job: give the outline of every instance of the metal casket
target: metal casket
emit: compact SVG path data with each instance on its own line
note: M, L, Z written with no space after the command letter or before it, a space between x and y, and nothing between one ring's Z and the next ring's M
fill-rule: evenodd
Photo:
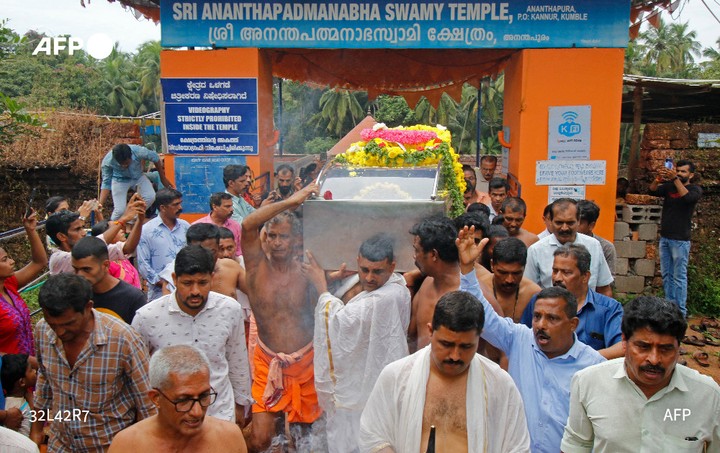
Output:
M403 167L399 168L353 167L337 164L327 165L319 177L320 195L317 199L307 200L303 207L304 248L310 250L324 269L338 269L342 263L346 263L349 270L357 270L356 260L360 244L369 237L382 232L390 234L395 240L396 271L403 272L415 269L413 254L413 236L409 234L410 228L421 219L434 214L445 214L446 203L438 197L439 167Z

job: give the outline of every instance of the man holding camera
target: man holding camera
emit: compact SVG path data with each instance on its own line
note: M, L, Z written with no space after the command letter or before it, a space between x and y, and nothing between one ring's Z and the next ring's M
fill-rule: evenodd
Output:
M686 302L687 296L687 268L690 250L691 228L691 220L696 205L702 195L702 189L697 185L690 183L694 175L695 169L695 164L688 160L679 160L674 167L669 159L666 166L659 169L657 176L650 185L649 190L651 195L664 197L661 223L659 249L660 247L661 269L665 297L677 303L683 314L687 316Z

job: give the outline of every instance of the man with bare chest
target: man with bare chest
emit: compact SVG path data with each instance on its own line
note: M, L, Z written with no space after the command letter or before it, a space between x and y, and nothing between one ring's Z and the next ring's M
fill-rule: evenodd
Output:
M313 355L314 303L317 297L302 273L296 251L302 239L301 222L290 210L297 208L313 193L317 194L319 189L316 183L311 183L288 198L265 206L250 214L243 220L241 244L246 267L247 292L258 329L258 344L253 357L255 372L252 393L256 403L253 407L253 420L250 441L250 450L261 451L267 449L276 433L276 420L279 412L285 412L288 422L308 425L314 422L321 414L314 386ZM265 252L261 243L260 228L265 225Z
M491 361L475 353L483 326L484 311L478 299L466 292L452 291L442 296L436 305L432 319L425 327L430 337L430 345L410 356L392 363L383 369L361 416L360 452L426 452L431 426L436 428L436 452L529 452L529 437L520 394L508 374Z
M523 277L527 256L527 246L518 238L511 237L500 240L493 249L491 263L493 273L485 275L479 278L480 282L491 287L495 298L502 308L504 315L513 319L516 323L520 322L522 315L532 296L541 291L540 286L528 279Z
M220 238L220 228L210 223L194 223L187 231L186 237L188 245L199 245L211 251L215 259L215 267L213 273L211 290L237 300L237 290L246 291L245 276L245 269L235 260L221 257L219 248ZM174 285L172 275L175 265L174 259L160 272L159 277L162 283L162 294L167 295L176 289Z
M207 409L217 400L217 394L210 383L210 364L208 358L201 350L189 345L175 345L162 348L155 352L150 361L150 382L151 388L148 392L148 397L158 409L158 413L122 431L115 436L108 453L134 453L138 451L208 453L221 451L231 453L243 453L247 451L242 431L233 423L213 417L207 416Z
M431 320L437 301L447 292L457 290L460 284L460 270L458 262L457 248L455 242L457 231L456 225L447 217L434 216L426 219L413 226L409 233L415 235L413 243L415 264L421 275L425 277L418 289L413 294L410 325L408 332L411 352L421 349L430 343L429 333L425 327ZM418 274L414 272L406 274L406 281L410 278L408 274ZM417 341L416 348L413 342Z
M527 207L523 199L518 197L507 197L502 203L500 209L500 213L503 217L503 225L508 231L510 237L515 237L519 239L528 247L539 240L538 236L522 228L526 215Z

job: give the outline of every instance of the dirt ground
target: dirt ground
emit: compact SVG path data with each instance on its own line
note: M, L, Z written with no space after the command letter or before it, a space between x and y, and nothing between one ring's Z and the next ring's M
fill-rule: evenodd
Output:
M681 361L683 359L687 361L687 366L698 371L703 374L710 376L720 385L720 346L716 346L706 345L702 347L683 343L680 345L688 353L680 356ZM689 320L689 324L686 335L690 336L694 335L703 339L703 333L691 329L691 325L700 326L702 318L692 316ZM705 351L708 355L709 367L702 367L697 361L693 359L693 354L698 351ZM720 341L720 338L715 337L716 340ZM715 330L720 330L720 329L712 329Z

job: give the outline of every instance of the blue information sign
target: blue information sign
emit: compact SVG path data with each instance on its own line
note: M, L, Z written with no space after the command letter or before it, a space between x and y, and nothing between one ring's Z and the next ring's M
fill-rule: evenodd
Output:
M223 169L228 165L237 165L246 164L245 156L177 156L174 160L176 188L183 194L183 212L188 213L206 213L210 211L209 199L213 192L223 192L225 188L223 182Z
M623 47L627 46L630 0L575 0L473 1L459 2L455 0L416 1L366 0L258 0L244 2L223 0L161 0L162 45L166 47L195 46L282 48L343 48L428 49L516 48Z
M258 154L258 125L257 80L253 78L221 78L216 79L184 78L169 78L161 80L163 90L165 131L167 135L168 152L175 154L235 154L254 155Z

